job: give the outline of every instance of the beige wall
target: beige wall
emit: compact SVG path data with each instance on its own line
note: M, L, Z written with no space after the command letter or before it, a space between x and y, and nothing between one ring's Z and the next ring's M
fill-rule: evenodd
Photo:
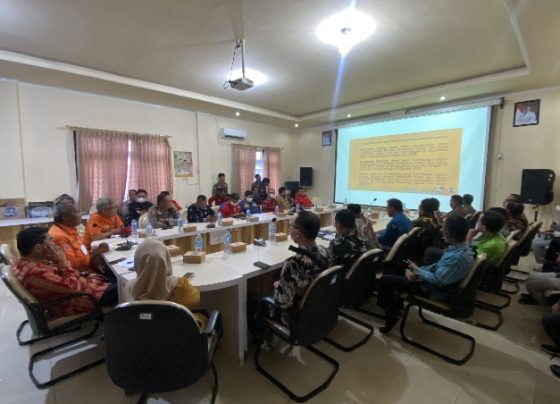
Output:
M293 132L271 126L244 121L240 119L230 119L179 109L159 106L99 95L12 81L0 81L0 119L2 123L0 156L2 163L0 174L0 198L11 197L24 197L28 201L39 201L50 200L62 193L77 194L72 134L66 125L154 134L171 135L170 142L173 150L192 151L195 168L195 177L187 179L174 178L174 197L181 203L192 201L200 193L209 193L218 172L223 171L229 175L231 171L231 140L219 138L219 127L226 127L247 130L248 136L244 143L263 146L283 147L283 176L292 176L292 153Z
M486 178L485 207L500 206L506 194L520 192L522 168L549 168L554 170L559 177L555 185L555 198L554 203L543 208L545 222L548 222L556 204L560 203L560 88L556 88L506 97L503 110L498 108L494 114L489 143L489 151ZM318 196L325 201L333 197L334 187L335 147L321 147L321 133L325 128L314 128L300 131L295 146L295 170L300 166L311 166L314 170L314 185L310 190L311 195ZM541 98L540 124L535 126L513 128L513 106L515 102ZM526 212L528 217L533 218L533 213L527 205ZM503 154L503 159L497 160L498 153ZM556 213L558 219L560 214Z

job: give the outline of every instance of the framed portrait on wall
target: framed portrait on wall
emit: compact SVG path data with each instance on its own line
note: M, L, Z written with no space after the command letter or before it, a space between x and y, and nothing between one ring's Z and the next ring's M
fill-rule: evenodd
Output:
M539 125L540 100L529 100L527 101L518 102L514 104L514 120L513 125L514 127L534 125Z
M322 134L322 146L331 146L332 144L333 133L337 132L335 131L337 130L330 130L326 131L323 131Z

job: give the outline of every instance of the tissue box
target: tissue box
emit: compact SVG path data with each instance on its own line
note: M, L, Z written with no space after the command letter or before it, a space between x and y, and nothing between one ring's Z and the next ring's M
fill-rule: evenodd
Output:
M321 207L316 207L314 210L314 211L319 213L324 211L325 210Z
M222 227L232 226L233 224L233 219L227 218L229 219L223 219L222 222Z
M18 219L25 218L25 199L21 198L12 198L10 199L0 199L0 219Z
M287 241L288 237L289 236L285 233L276 233L275 236L275 241Z
M337 207L337 205L335 204L330 204L328 207L331 209L336 209Z
M285 212L280 212L275 216L278 217L286 217L287 215L287 213Z
M190 263L199 264L203 262L206 256L206 253L204 252L189 251L183 255L183 262L186 263Z
M257 222L259 221L259 217L257 216L252 216L247 220L250 222Z
M372 212L370 216L369 217L373 219L379 219L380 215L380 213L378 212Z
M197 229L196 225L190 224L186 224L184 225L183 226L183 231L186 233L196 232L197 230Z
M169 253L172 257L176 256L181 255L181 249L177 246L173 245L169 245L167 246L166 246Z
M244 251L246 251L247 247L247 244L243 242L235 242L231 244L231 249L232 253L236 253Z

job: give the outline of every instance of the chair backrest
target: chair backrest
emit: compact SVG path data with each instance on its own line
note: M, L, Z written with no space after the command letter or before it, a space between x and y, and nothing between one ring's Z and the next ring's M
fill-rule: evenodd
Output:
M344 286L341 299L341 305L350 308L356 308L366 303L372 295L375 285L375 275L382 270L382 262L384 252L380 249L374 249L366 252L360 256L346 273Z
M418 227L414 227L407 233L408 237L406 241L406 245L405 258L416 258L417 252L419 248L421 238L425 232L425 229Z
M476 211L468 220L469 228L473 229L474 228L475 228L478 221L483 212L481 211Z
M409 237L408 233L400 236L395 243L391 248L384 261L386 262L390 262L402 255L405 253L403 251L406 247L406 241Z
M323 339L335 326L337 321L340 304L340 296L342 287L344 283L344 275L342 266L333 266L319 274L307 287L303 297L299 303L298 307L292 318L290 326L290 337L293 343L306 346L311 345Z
M471 316L474 311L476 300L476 293L482 279L482 275L486 266L486 254L481 254L480 256L476 257L464 278L459 283L453 292L449 296L449 303L451 307L452 316L460 318L466 318Z
M516 253L518 257L527 256L531 250L531 246L534 238L540 230L543 223L542 221L540 222L535 222L531 223L525 232L520 236L517 246L517 251Z
M521 235L521 231L519 230L513 230L515 231L511 231L506 238L506 240L508 243L513 240L519 240L519 239Z
M139 218L138 223L138 228L140 229L144 229L147 227L148 223L149 222L147 213L143 213Z
M1 245L0 246L0 253L5 259L7 264L12 265L16 265L20 258L20 254L16 247L10 244L3 244Z
M128 391L152 393L176 390L191 385L201 377L209 366L207 340L201 334L192 314L184 307L171 302L146 300L120 304L105 317L104 325L107 369L110 376L116 385Z

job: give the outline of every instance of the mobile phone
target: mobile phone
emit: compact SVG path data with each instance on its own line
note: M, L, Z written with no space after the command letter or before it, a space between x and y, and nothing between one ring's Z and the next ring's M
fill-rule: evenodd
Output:
M184 275L182 276L186 278L189 280L193 277L194 277L194 273L192 272L188 272Z
M109 262L110 265L114 265L127 259L125 258L127 257L123 257L119 258Z
M252 264L257 267L262 269L266 269L270 267L271 266L261 261L257 261Z

